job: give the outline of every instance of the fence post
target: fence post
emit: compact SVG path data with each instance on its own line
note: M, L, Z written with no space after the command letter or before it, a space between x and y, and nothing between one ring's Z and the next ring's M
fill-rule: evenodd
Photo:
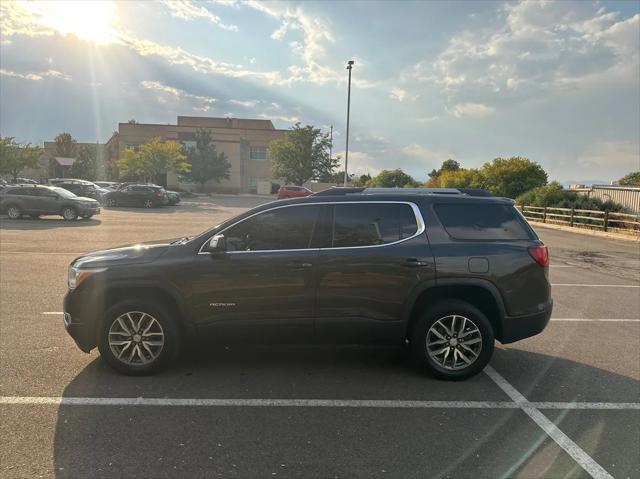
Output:
M574 220L575 208L572 207L571 209L570 226L571 227L575 226L574 225Z
M609 210L605 210L604 215L604 220L603 224L604 230L606 233L608 229L609 211Z
M543 212L543 223L546 223L547 213L547 207L544 207Z

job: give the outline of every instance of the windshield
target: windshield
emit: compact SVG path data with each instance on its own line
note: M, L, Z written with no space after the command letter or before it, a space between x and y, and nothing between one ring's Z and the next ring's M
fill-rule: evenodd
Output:
M82 478L521 479L640 478L640 0L0 0L0 478Z
M50 187L49 189L52 191L56 192L56 193L64 198L70 199L71 198L75 198L78 196L68 190L65 189L60 187Z

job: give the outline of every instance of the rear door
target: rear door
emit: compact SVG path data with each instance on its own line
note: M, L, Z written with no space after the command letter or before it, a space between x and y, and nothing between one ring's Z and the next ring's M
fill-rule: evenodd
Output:
M316 331L319 341L344 342L396 341L404 332L404 326L401 322L404 305L413 288L420 282L434 278L434 261L426 238L424 222L417 205L405 202L347 202L332 204L328 222L330 231L328 247L321 249L319 262Z

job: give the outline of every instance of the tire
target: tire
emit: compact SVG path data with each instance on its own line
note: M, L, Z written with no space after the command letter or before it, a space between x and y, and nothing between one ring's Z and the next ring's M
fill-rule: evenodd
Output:
M9 219L16 220L20 219L22 216L22 211L20 207L16 205L12 204L8 205L7 204L6 210L5 208L6 213L9 218Z
M61 214L65 221L71 221L76 220L78 216L77 211L72 207L68 206L63 208Z
M451 299L439 302L424 311L413 327L410 343L410 351L413 362L420 369L428 372L438 378L448 380L461 380L469 378L481 372L491 359L494 348L494 333L491 324L487 318L479 309L464 301ZM460 341L458 337L465 337L465 341ZM432 346L426 345L428 340Z
M147 208L151 208L154 207L153 201L149 199L143 201L143 207Z
M132 299L119 302L106 312L98 328L98 334L97 343L101 356L111 368L122 374L136 376L151 375L164 369L176 359L180 350L181 342L180 330L175 320L170 317L168 311L150 300L142 299L136 300ZM148 336L138 334L149 328ZM144 349L145 337L147 344L149 349ZM162 337L162 346L156 345ZM127 337L126 331L134 334ZM122 345L117 344L118 341L126 343ZM123 329L123 324L127 326L128 330ZM135 332L137 324L140 328ZM111 336L112 344L108 343ZM126 342L130 343L127 347Z
M115 207L117 206L117 202L116 199L112 198L107 198L105 202L106 206L109 207Z

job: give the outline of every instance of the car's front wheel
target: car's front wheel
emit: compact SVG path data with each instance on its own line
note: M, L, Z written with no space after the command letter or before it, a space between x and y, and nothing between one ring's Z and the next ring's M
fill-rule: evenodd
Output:
M417 366L442 379L461 380L477 375L488 363L494 351L494 335L492 326L487 318L479 309L468 303L458 300L446 300L426 309L415 323L411 337L411 351L412 357Z
M107 311L99 328L98 347L102 357L112 368L121 373L129 375L147 375L155 373L167 367L176 357L179 351L181 341L179 328L173 319L162 309L150 302L139 300L128 300L117 304Z
M21 218L22 216L22 212L19 206L15 205L8 205L6 208L6 213L9 219L16 220Z
M64 207L62 211L62 215L65 220L70 221L76 220L78 216L77 211L72 207Z
M146 208L152 208L154 205L153 201L149 199L145 200L144 199L143 206Z

